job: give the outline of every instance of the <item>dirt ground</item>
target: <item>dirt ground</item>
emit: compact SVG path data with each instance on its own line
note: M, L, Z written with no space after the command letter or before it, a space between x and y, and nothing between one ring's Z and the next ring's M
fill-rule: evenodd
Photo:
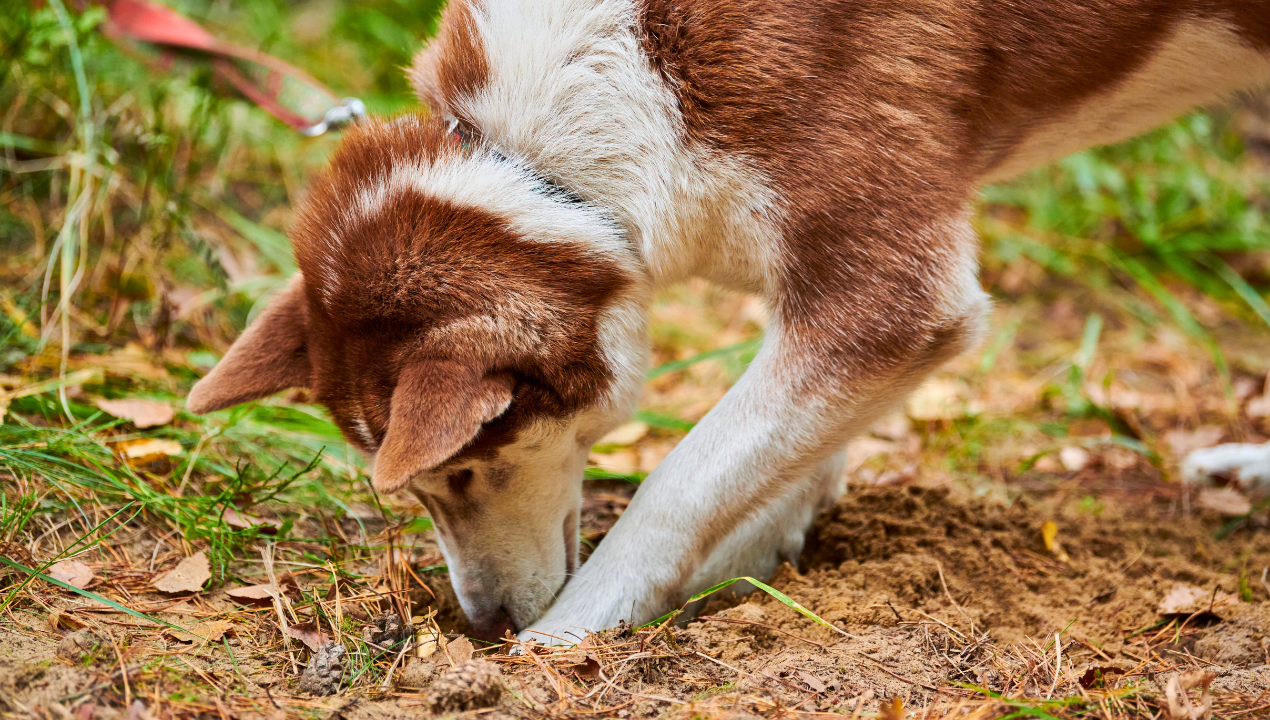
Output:
M1264 575L1270 556L1265 513L1218 541L1225 517L1189 504L1181 486L1168 487L1141 502L1071 500L1070 487L1023 493L1008 501L951 488L899 485L855 487L815 524L799 569L781 568L770 584L834 626L826 628L764 593L708 600L697 620L680 627L621 629L591 638L579 649L507 655L510 645L476 651L501 666L504 691L493 706L468 711L482 717L695 717L810 716L820 713L889 717L899 706L919 717L1001 717L1012 708L992 697L1028 698L1041 718L1062 711L1053 698L1082 698L1111 716L1132 710L1151 715L1166 704L1166 683L1183 670L1215 673L1211 683L1217 717L1254 717L1270 713L1270 590ZM405 688L406 669L420 660L405 657L385 683L326 697L304 697L296 687L296 672L308 653L280 649L270 607L244 610L218 591L175 599L134 597L136 607L183 627L205 627L217 617L231 620L221 643L161 632L69 594L44 596L53 621L23 612L29 623L0 628L0 709L8 716L153 719L170 713L231 717L385 718L430 715L436 687ZM442 576L435 579L443 631L462 630ZM72 628L92 625L108 638L94 649L67 648ZM439 671L465 651L454 633L445 649L428 659ZM1199 598L1161 609L1166 596L1180 586ZM597 488L602 503L621 505L613 488ZM381 606L363 603L363 618ZM1047 548L1046 523L1055 530Z

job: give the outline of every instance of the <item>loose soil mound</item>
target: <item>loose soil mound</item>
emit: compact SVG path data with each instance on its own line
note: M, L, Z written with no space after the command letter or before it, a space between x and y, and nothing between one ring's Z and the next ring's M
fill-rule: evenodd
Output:
M1179 503L1115 504L1063 503L1035 495L1004 503L953 490L915 487L856 488L815 523L799 570L785 566L771 584L835 627L829 629L760 591L738 599L712 598L695 620L680 628L618 629L588 638L582 647L509 656L495 647L478 654L500 663L506 692L482 717L735 717L873 713L896 702L923 717L1000 718L1019 708L994 700L994 694L1020 699L1055 718L1070 715L1050 698L1076 697L1106 707L1108 717L1151 717L1165 707L1166 684L1182 670L1201 669L1217 675L1211 684L1217 716L1256 717L1270 710L1270 592L1262 582L1263 568L1270 567L1270 535L1242 528L1217 541L1222 518L1181 512ZM372 718L428 716L428 688L359 687L328 698L301 698L283 654L250 650L243 624L231 644L239 649L235 667L213 645L170 647L141 634L123 642L134 695L154 696L141 668L171 663L173 650L227 688L242 683L243 692L212 698L156 701L176 711L281 720L282 715ZM53 714L96 702L92 717L122 717L122 676L114 652L70 662L56 657L53 645L4 629L0 635L0 712ZM1163 615L1160 602L1178 586L1194 597ZM218 593L207 593L208 611L219 608Z

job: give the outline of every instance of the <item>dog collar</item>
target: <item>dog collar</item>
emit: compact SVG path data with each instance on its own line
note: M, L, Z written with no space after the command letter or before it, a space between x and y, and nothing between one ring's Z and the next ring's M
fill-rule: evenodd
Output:
M525 167L544 190L544 194L568 204L584 204L585 200L574 191L548 178L531 167ZM451 144L461 150L466 150L478 143L479 134L475 128L451 115L448 119L448 128ZM500 163L513 164L507 155L490 146L488 150L490 156Z

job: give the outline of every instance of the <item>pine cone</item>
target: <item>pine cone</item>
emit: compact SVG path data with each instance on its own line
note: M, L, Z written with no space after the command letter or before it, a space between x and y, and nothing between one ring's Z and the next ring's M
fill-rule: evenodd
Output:
M490 707L497 703L504 689L501 679L501 670L495 663L477 659L448 669L433 682L426 699L429 709L434 713L452 713Z
M346 649L333 641L327 641L312 657L300 678L299 687L300 691L317 696L331 695L339 690L342 677L344 660Z
M394 612L387 612L374 620L371 625L363 627L362 634L363 640L368 644L385 649L392 649L410 636L410 626L402 622L399 616Z

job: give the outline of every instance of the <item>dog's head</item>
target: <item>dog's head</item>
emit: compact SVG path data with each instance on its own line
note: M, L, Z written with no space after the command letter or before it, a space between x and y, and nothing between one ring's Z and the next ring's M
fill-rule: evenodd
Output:
M294 223L293 244L300 271L190 394L188 408L203 413L294 387L305 387L326 407L348 440L373 460L373 483L379 492L412 491L432 514L456 592L476 630L492 637L523 628L545 611L575 566L583 467L591 444L629 416L639 393L645 359L643 284L632 252L611 220L594 208L561 195L553 186L498 155L454 141L439 121L405 117L390 121L371 121L349 131L326 174L316 180Z

